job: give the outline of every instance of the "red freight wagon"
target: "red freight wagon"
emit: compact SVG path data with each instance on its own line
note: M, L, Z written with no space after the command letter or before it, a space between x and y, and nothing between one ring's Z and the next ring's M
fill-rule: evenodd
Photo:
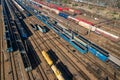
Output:
M57 7L57 10L62 11L63 11L63 8L61 7Z
M65 7L64 7L63 10L67 10L68 12L69 8Z

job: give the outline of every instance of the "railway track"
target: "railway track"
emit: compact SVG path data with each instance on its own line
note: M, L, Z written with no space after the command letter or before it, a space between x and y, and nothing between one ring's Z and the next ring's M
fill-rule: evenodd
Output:
M51 40L49 41L54 47L58 45L55 45L57 43L50 39L50 37L48 37L48 35L46 35L47 38ZM64 53L66 52L63 53L63 51L61 51L61 49L58 48L56 48L59 53L61 52L62 53L65 55ZM35 78L33 77L33 74L30 74L32 76L31 80L34 80ZM36 33L36 35L38 35L39 37L42 37L40 36L41 35ZM38 44L36 43L37 41L34 41L34 43L36 43L36 47ZM46 46L48 49L51 49L49 48L50 46ZM46 43L46 44L44 44L44 46L49 44ZM69 60L69 62L71 62L72 65L72 62ZM33 42L34 38L32 39ZM43 39L41 38L41 40ZM40 48L39 46L38 48ZM41 51L41 50L38 50ZM34 78L32 79L32 78ZM54 43L55 43L55 44ZM46 50L47 50L47 49ZM31 51L32 52L32 51ZM66 57L65 57L66 58ZM79 58L79 57L78 58ZM35 59L36 60L36 59ZM82 62L81 62L82 63ZM39 71L40 72L40 71ZM41 74L41 73L40 73ZM43 79L44 80L44 79ZM46 79L45 80L46 80Z
M105 71L106 74L108 72L104 70L106 69L105 68L101 69ZM100 65L99 64L99 66L100 66ZM112 78L113 78L113 77L112 76Z
M61 50L59 48L57 48L57 52L59 52L59 55L61 55L64 56L64 58L66 58L72 66L74 66L75 69L77 69L78 72L81 72L80 68L78 68L76 66L74 66L75 65L74 62L71 61L69 61L69 59L66 58L67 57L61 54L60 53L63 53L64 54L63 50L62 52L60 52ZM47 48L47 50L50 50L51 49L51 46L48 46L49 43L46 42L49 38L47 40L40 40L45 43L43 43L45 47ZM85 76L85 74L80 73L80 75L84 76L85 79L90 79L87 76ZM40 35L40 33L35 34L38 35L38 38L40 36L43 37ZM44 37L47 37L47 35L44 35ZM53 42L49 40L51 44ZM55 47L55 44L54 47ZM39 35L38 34L39 34ZM42 39L42 38L41 38ZM52 45L53 45L53 44ZM80 71L79 70L80 70Z
M1 70L2 68L3 72L2 70L3 75L2 73L3 78L0 78L4 80L5 80L7 75L6 76L7 72L7 68L5 66L7 65L4 65L8 63L5 62L7 58L6 55L6 49L4 45L3 46L4 42L3 39L4 35L3 37L3 31L6 31L4 30L3 29L3 27L1 33L2 31L2 41L1 39L2 43L1 41L2 45L1 47L2 51L2 62L3 62ZM9 23L8 17L6 13L6 9L4 8L6 8L5 1L3 1L3 13L4 17L6 20L6 25L7 23L9 27L10 26ZM10 66L6 66L9 67L10 70L12 70L12 66L10 61L8 64ZM10 78L13 79L13 75L14 77L13 73L12 71L11 76ZM4 23L4 25L5 25L5 24ZM9 55L9 57L10 57L10 56ZM10 58L10 60L11 60L11 59ZM8 73L9 75L9 72Z
M43 80L48 80L48 79L45 74L43 70L44 70L42 66L40 65L38 65L37 70L37 72L33 70L32 72L28 72L28 74L29 80L35 80L38 76L36 78L34 74L37 73L39 73L40 78L39 76L39 78ZM36 65L40 63L39 62L36 58L35 56L37 55L33 54L36 52L33 52L32 48L29 46L33 46L31 45L29 45L29 41L27 39L26 42L27 44L24 43L25 46L27 46L26 49L27 50L30 51L26 53L31 53L31 56L34 56L32 57L29 56L30 54L28 54L30 60L31 58L31 62L33 58L35 62L33 65L36 64ZM29 34L29 31L28 32ZM25 42L25 41L24 40L24 42ZM29 50L28 49L29 47Z
M5 67L4 62L5 62L4 59L4 53L3 49L4 51L3 47L4 49L3 40L3 27L1 27L0 35L1 33L0 37L1 35L0 40L0 53L1 51L0 56L0 64L1 62L0 67L0 78L1 80L5 80L5 69L4 65Z
M44 78L42 80L52 80L52 77L51 78L49 77L48 76L47 73L51 73L51 74L48 75L53 76L53 73L52 74L50 69L50 67L48 67L48 64L43 64L47 62L44 59L41 54L37 54L42 62L44 63L40 63L40 65L38 66L37 71L39 73L39 75L41 74L41 77ZM36 40L35 36L33 37L33 36L31 36L30 40L36 52L38 52L41 53L42 50L46 50L44 49L38 45L39 42ZM42 69L46 67L46 69ZM36 60L36 62L39 62ZM33 34L34 35L34 34ZM46 66L47 66L47 67ZM47 71L47 72L46 72ZM53 78L54 78L54 77Z
M107 44L105 43L105 44L104 43L102 47L104 47L105 49L109 50L111 53L115 53L112 55L119 56L119 49L117 49L115 48L116 46L112 48L110 48L108 43ZM79 26L75 25L75 23L74 24L75 26L77 26L77 27L74 28L72 28L72 26L69 25L69 27L68 26L65 26L76 31L77 29L79 29L80 31L77 32L78 34L81 34L81 35L86 35L86 32L87 30L83 30L83 28L80 28ZM56 20L60 22L63 23L63 21L65 21L65 19L59 17L58 15L57 17L51 16L51 17L54 17L54 18L59 18L59 19L62 19L62 22L61 22L61 20ZM96 36L98 40L98 37L102 37L102 36L99 36L97 37L97 35L94 34L94 33L91 33L94 34L94 36ZM73 22L72 21L69 21L70 24L73 25ZM117 45L116 43L113 42L111 42L112 44ZM107 27L104 27L105 29L111 29ZM100 44L98 42L95 43ZM67 25L66 23L65 25ZM77 28L78 26L79 28ZM117 33L119 33L119 31ZM95 39L93 41L95 41ZM86 38L89 39L89 38ZM83 34L83 33L85 33ZM67 22L66 22L67 23ZM75 28L76 28L76 29ZM113 30L114 31L114 30ZM82 32L81 32L82 31ZM115 31L116 32L116 31ZM81 33L82 33L82 34ZM88 35L89 36L89 35ZM86 36L85 36L86 37ZM103 38L104 39L104 38ZM107 39L106 39L107 40ZM118 45L119 46L119 45Z
M43 43L46 49L44 50L48 50L47 51L51 49L51 46L48 46L49 43L45 42L49 39L45 40L44 40L41 38L41 40ZM40 36L42 37L43 35L42 36L40 34L41 33L36 33L36 36L40 37L38 36ZM75 69L79 70L76 66L73 68L77 68ZM71 65L74 66L73 64L74 64L72 61ZM46 36L44 35L44 37L47 37L47 34ZM83 76L84 76L84 75L80 74ZM68 59L67 60L70 62ZM79 72L81 71L77 71ZM51 42L50 41L50 43L51 43ZM59 51L59 53L60 53L60 52ZM85 77L86 77L87 76L85 76ZM38 35L38 34L39 34L39 35Z
M91 79L87 76L88 75L84 73L86 72L83 72L81 68L79 67L78 66L70 57L69 58L67 54L66 56L66 52L59 47L58 48L58 43L57 45L55 41L57 38L53 38L55 39L54 41L52 37L50 39L50 35L48 36L47 34L46 38L47 36L50 40L49 39L50 42L60 54L60 55L64 56L65 60L66 58L68 62L73 66L74 66L75 69L79 72L80 76L87 80ZM60 45L59 44L59 46L60 46Z
M35 80L35 79L32 72L27 72L28 76L29 79L27 80L34 80Z
M27 72L27 73L29 80L35 80L35 77L33 72ZM38 61L34 58L36 60L36 64ZM25 43L24 45L26 45ZM26 48L26 50L27 50L27 49ZM27 53L28 53L28 52L27 51ZM31 51L31 53L32 53L32 52ZM32 58L31 57L31 59L32 59ZM40 75L39 74L39 76L40 76ZM43 79L42 78L42 80L43 80Z
M0 23L2 26L1 25L0 38L0 79L3 80L4 80L4 68L3 70L4 66L4 61L3 57L4 59L3 52L3 16L2 18L3 14L1 12L0 15ZM3 11L3 7L1 5L0 7L0 11L2 12ZM2 3L0 0L0 5Z
M31 54L31 59L34 59L33 63L34 61L33 66L36 66L37 72L39 75L39 77L38 76L33 78L39 78L42 80L48 80L47 76L45 74L43 67L41 65L41 61L40 61L38 56L34 50L32 45L28 39L27 42L28 45L27 45ZM32 71L32 72L36 73L33 71ZM30 55L29 53L28 55ZM35 64L37 65L34 65ZM40 65L39 66L39 64L40 64ZM34 75L34 74L33 73L33 75Z
M107 73L111 79L114 79L114 75L110 72L108 70L106 70L106 68L103 65L99 64L100 63L95 60L95 58L89 57L93 55L85 55L83 57L78 57L79 55L76 54L76 55L72 54L73 53L73 50L71 50L71 53L68 56L71 54L72 56L74 56L75 58L78 59L79 62L81 62L83 65L86 65L84 64L85 63L87 62L81 61L82 58L84 58L84 59L88 59L88 62L87 63L90 63L102 70L101 71L103 71L105 76ZM67 50L70 51L70 48L64 46L64 45L60 39L56 38L56 39L63 47L66 48ZM100 78L100 75L97 75L98 78ZM91 70L92 72L95 73L95 72L93 72L94 70ZM52 36L53 34L51 34ZM65 42L64 42L65 43ZM60 46L60 45L59 45ZM83 63L84 62L84 63ZM97 73L96 73L97 74Z
M16 63L15 59L14 54L15 53L12 52L8 53L9 58L11 67L12 79L14 80L18 80L18 74L16 65L15 61ZM11 39L12 44L15 43L16 43L14 35L12 30L12 26L10 22L12 20L10 19L14 19L13 18L12 14L9 8L8 9L10 12L10 14L7 14L7 19L6 17L8 24L9 27L8 27L11 34L10 33ZM8 6L8 4L5 0L6 6L7 8ZM15 47L14 45L13 47ZM6 8L6 10L7 10L7 9ZM5 10L5 12L6 12L6 11ZM11 16L12 16L12 17L11 18Z
M24 76L22 72L22 68L21 68L20 62L19 62L20 60L18 61L18 58L15 58L14 55L11 55L12 58L11 62L13 62L15 66L12 68L16 70L16 75L17 75L17 77L15 77L15 80L17 79L17 80L23 80L28 78L24 78ZM13 39L16 39L15 41L17 41L18 42L19 39L22 39L20 38L20 35L18 35L18 31L17 28L14 26L11 27L11 33L13 29L13 32L14 32L14 36L11 37L15 37ZM17 17L14 12L12 11L13 14L14 16L11 16L15 18L15 22L17 19L16 19ZM19 46L19 49L20 49L20 45L17 44L17 46ZM29 78L28 80L33 80ZM10 1L10 5L12 5ZM13 52L12 54L14 54ZM29 76L29 74L27 74ZM11 6L10 6L11 9ZM15 25L15 24L14 24ZM16 35L15 34L16 34ZM15 36L16 36L16 37ZM14 42L13 43L14 43ZM21 47L22 48L22 47ZM20 56L20 55L19 55Z

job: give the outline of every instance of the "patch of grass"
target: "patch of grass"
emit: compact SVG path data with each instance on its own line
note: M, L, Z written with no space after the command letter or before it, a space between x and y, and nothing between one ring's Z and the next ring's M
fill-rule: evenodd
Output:
M74 4L71 6L78 6L78 4Z
M92 8L94 7L89 5L88 8L90 9L94 9Z

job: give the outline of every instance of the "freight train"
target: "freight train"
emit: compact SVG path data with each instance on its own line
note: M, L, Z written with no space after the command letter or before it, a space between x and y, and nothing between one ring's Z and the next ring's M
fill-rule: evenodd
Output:
M56 5L57 4L49 3L45 3L38 0L33 0L35 1L45 5L45 6L49 6L48 7L56 9L60 11L68 11L72 13L79 14L81 14L80 10L78 10L67 7L64 6L64 7ZM42 7L42 6L41 5L41 7Z
M96 46L92 43L89 41L88 43L87 39L86 39L79 35L81 37L77 38L78 34L76 36L73 31L71 35L71 31L70 33L69 30L65 29L64 27L62 28L61 26L51 23L53 21L49 21L51 20L45 16L38 15L40 16L36 15L37 18L39 19L51 29L53 30L61 37L69 43L81 53L84 54L88 52L90 52L98 58L104 62L108 60L108 58L109 54L104 52L106 51L102 49L102 51L100 47ZM63 14L65 13L61 13L60 15L65 17L66 15Z
M5 30L4 34L4 38L6 45L6 52L10 52L9 53L13 51L12 40L11 39L11 35L10 34L12 33L10 33L8 20L6 10L5 12L5 7L3 5L3 13L2 13L4 16L4 32ZM6 6L6 5L5 4L5 6Z
M45 51L42 51L42 54L46 61L53 71L58 80L65 80L63 76L62 75L62 74L56 66L54 65L52 60L49 56Z
M20 53L21 57L19 58L22 58L23 66L24 64L25 71L31 71L32 69L32 67L29 59L27 55L26 56L26 51L24 45L23 46L23 41L20 39L23 38L19 36L21 35L19 35L17 27L19 27L19 29L21 29L22 28L20 24L21 24L19 21L19 20L13 11L19 12L15 9L13 8L15 7L13 7L11 2L9 1L10 2L5 1L7 2L5 3L9 3L9 7L7 4L7 7L11 8L11 12L14 18L14 22L12 19L10 22L12 26L11 25L12 32L13 30L14 39L16 43L15 45L17 45L12 48L16 48L16 51L18 49ZM6 28L4 29L7 29L7 33L8 31L8 29ZM15 23L16 21L16 25L15 27ZM22 34L24 35L23 32ZM23 30L21 30L19 30L21 31ZM13 9L13 10L12 11L12 9ZM6 26L6 25L5 24L5 26ZM10 49L9 48L9 50L10 50Z
M33 0L35 1L31 1L32 3L42 6L42 8L49 10L53 12L54 12L60 16L65 18L66 19L70 19L78 23L78 25L83 26L83 27L88 29L96 33L108 38L111 40L116 42L120 40L119 36L114 35L99 28L95 27L93 23L79 18L74 18L74 17L62 12L60 12L62 11L54 8L52 8L44 4L37 0ZM59 9L61 9L60 7ZM70 11L72 11L71 9Z
M84 54L88 52L92 53L92 54L104 62L108 60L109 54L108 52L96 45L91 42L83 37L84 36L79 35L71 30L68 30L61 27L62 28L58 28L57 26L52 27L52 29L61 37L69 43L81 53Z
M108 57L113 56L108 53L108 52L96 45L91 42L83 37L84 36L79 35L76 33L72 31L72 35L70 31L69 33L69 30L59 23L56 22L54 23L50 23L54 21L50 21L49 19L47 20L43 20L45 19L41 16L37 14L34 14L34 15L51 29L53 30L64 39L66 39L66 41L71 41L69 43L72 45L71 43L72 41L76 41L78 45L79 43L80 45L83 44L81 45L87 48L86 54L88 52L90 52L98 58L104 62L108 60L110 60L114 62L116 64L120 66L120 64L116 63L120 61L118 60L117 62L114 60L118 58L116 58L112 59L114 58L110 58ZM22 5L24 8L28 8L30 11L30 12L33 11L32 8L29 7L29 9L28 6ZM74 45L75 45L78 47L80 46L78 46L74 43ZM78 50L78 48L77 49L78 51L82 51L82 50ZM23 4L21 2L18 3ZM40 3L34 2L38 4ZM72 18L76 20L78 19ZM80 53L83 53L84 51L83 49L83 52ZM69 37L72 36L71 38ZM57 25L55 24L57 23ZM73 46L74 47L76 46Z

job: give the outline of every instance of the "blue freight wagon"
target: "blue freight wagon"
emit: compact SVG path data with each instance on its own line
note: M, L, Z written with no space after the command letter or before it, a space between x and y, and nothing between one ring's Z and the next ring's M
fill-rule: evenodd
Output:
M58 15L66 19L67 19L69 15L64 13L60 12Z
M86 47L79 43L75 41L70 41L70 44L75 48L81 53L84 54L88 52L88 51L87 47Z
M63 29L64 28L58 27L51 27L56 33L69 43L81 53L84 54L88 52L87 47L85 47L85 46L81 44L76 41L72 41L71 38L72 36L71 35L66 33Z
M97 48L93 45L89 45L88 47L88 51L98 58L104 62L106 62L107 61L109 56L108 53L107 53L103 51L98 48Z

